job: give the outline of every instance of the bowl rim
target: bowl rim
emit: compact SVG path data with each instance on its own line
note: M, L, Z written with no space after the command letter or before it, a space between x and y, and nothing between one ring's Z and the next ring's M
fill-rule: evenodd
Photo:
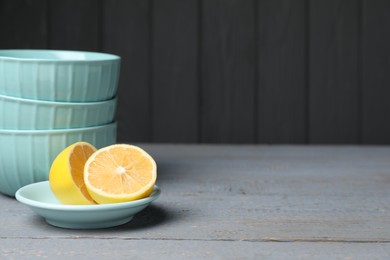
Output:
M3 134L10 135L16 135L33 134L37 135L56 134L66 133L73 132L81 132L95 130L103 129L117 126L117 121L115 121L110 123L106 124L88 127L71 128L61 129L50 129L34 130L32 129L28 130L0 129L0 135L5 135Z
M77 50L71 50L49 49L0 49L0 60L7 60L24 61L28 62L31 61L63 63L68 62L76 62L85 63L94 62L115 61L119 61L121 60L120 56L114 54L102 52L87 51ZM41 52L52 53L81 53L100 56L95 59L65 59L43 58L37 58L19 57L7 56L7 53L13 53L15 52L37 52L37 53Z
M64 106L91 106L107 104L113 103L117 102L117 96L115 96L110 99L98 101L84 101L86 102L80 101L82 102L74 101L59 101L45 100L26 98L18 97L14 96L6 95L0 93L0 99L17 101L25 103L32 103L42 105Z

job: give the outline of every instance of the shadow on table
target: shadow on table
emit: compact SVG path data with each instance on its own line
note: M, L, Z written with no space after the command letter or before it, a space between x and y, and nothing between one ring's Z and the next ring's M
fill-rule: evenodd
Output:
M172 221L175 221L176 216L170 213L163 208L155 205L150 205L134 217L133 220L123 225L111 228L108 230L114 230L118 231L122 230L127 231L140 229L144 229L152 227L159 225L163 223L165 224Z

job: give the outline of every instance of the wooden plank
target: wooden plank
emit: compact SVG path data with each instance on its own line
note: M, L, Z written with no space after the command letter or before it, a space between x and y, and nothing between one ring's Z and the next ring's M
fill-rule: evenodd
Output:
M152 48L153 58L152 82L153 126L152 140L155 142L198 142L199 135L198 112L199 108L198 67L198 10L198 0L167 0L163 1L157 0L153 2L153 44Z
M362 143L381 144L390 144L390 101L390 72L390 18L389 14L390 8L390 2L385 0L369 1L364 0L362 8L362 59L361 63L362 71L361 102L362 100Z
M295 1L289 0L260 0L258 3L258 28L257 32L258 52L258 77L257 96L258 100L257 109L257 133L258 142L263 143L306 143L306 83L306 71L307 63L306 50L307 46L306 41L306 1L302 0Z
M61 239L67 239L125 241L179 241L241 241L257 243L268 242L307 242L312 244L319 243L389 243L390 239L390 224L389 213L390 205L388 183L390 176L390 147L293 146L207 145L140 145L156 159L159 171L158 184L163 192L160 198L128 224L115 228L99 230L67 230L52 227L48 225L25 206L8 197L0 196L0 203L3 209L0 213L0 237L6 240L20 239L43 240L52 240L55 244Z
M359 141L359 75L358 58L359 40L358 29L359 1L354 0L342 1L332 0L310 1L310 40L310 45L309 82L310 104L309 108L310 116L309 120L310 138L310 143L358 143Z
M255 141L255 69L255 5L253 0L202 0L201 30L201 142L245 142L249 143Z
M311 258L322 259L388 259L390 256L389 251L390 245L385 243L319 243L295 242L291 243L231 241L225 241L153 240L131 240L87 238L75 239L58 239L54 240L42 238L43 239L22 239L2 240L0 247L0 257L7 259L28 259L37 258L62 259L67 258L90 259L94 258L103 259L120 259L129 257L137 259L149 259L157 257L159 259L182 259L186 258L199 259L293 259Z
M117 118L118 124L118 142L150 141L151 135L150 71L150 11L149 1L139 0L130 0L126 1L118 0L104 0L102 3L103 18L102 25L102 51L116 54L122 57L121 66L121 73L119 81Z
M53 49L69 49L76 50L99 51L100 31L100 10L99 1L93 0L85 0L81 1L75 0L58 0L54 1L49 1L49 47Z
M0 43L0 48L4 49L35 48L47 48L47 0L36 0L38 1L24 0L17 1L11 0L0 0L0 34L2 35Z

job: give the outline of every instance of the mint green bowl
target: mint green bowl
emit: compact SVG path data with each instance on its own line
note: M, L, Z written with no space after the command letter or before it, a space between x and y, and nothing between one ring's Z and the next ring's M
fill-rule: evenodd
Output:
M87 127L100 125L110 123L114 121L116 106L116 98L105 101L93 102L64 102L46 101L30 99L26 99L8 96L0 95L0 129L31 130L38 130L61 129Z
M105 125L93 127L59 130L6 130L0 129L0 193L13 196L18 189L28 184L47 180L52 162L59 153L65 148L71 144L80 141L85 141L94 145L95 147L100 148L116 143L116 123L112 123Z
M110 99L116 95L120 68L120 57L115 55L103 53L79 51L47 50L0 50L0 94L24 98L54 101L79 102L100 101Z

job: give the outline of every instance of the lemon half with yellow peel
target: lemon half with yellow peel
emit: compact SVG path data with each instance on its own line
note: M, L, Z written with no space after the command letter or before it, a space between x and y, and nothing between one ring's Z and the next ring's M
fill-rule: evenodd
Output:
M50 188L57 199L64 204L81 205L96 204L88 192L84 182L84 167L87 160L96 150L94 146L86 142L76 142L60 152L53 162L50 171L49 178Z

